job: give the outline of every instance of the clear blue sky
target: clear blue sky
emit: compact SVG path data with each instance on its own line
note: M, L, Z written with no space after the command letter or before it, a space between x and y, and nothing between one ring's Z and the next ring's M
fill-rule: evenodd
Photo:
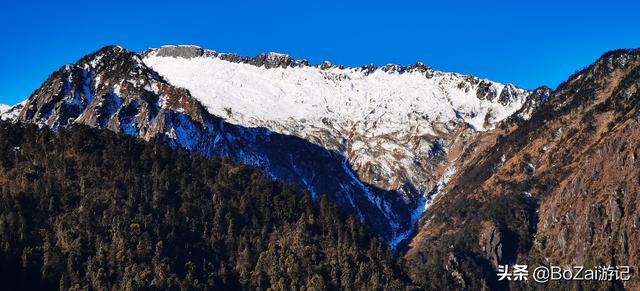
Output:
M389 63L411 64L419 60L436 69L466 73L503 82L510 82L525 88L534 88L540 85L554 87L574 72L589 64L605 51L617 48L640 47L640 4L636 1L525 1L376 1L341 3L346 1L294 1L288 2L252 1L174 1L179 3L156 1L55 1L44 2L0 0L0 103L15 103L28 97L56 69L108 44L118 44L135 51L167 44L193 44L223 52L234 52L249 56L268 51L282 52L317 64L326 59L338 64L354 66L372 63L378 65Z

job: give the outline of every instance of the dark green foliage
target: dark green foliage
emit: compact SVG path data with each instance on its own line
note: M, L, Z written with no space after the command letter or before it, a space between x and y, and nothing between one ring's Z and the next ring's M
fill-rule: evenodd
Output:
M152 289L262 289L273 288L278 290L327 289L402 290L407 282L383 242L370 236L358 221L345 215L324 198L314 202L309 194L289 185L272 181L263 172L251 167L231 164L227 161L206 159L180 150L174 151L159 141L144 143L106 131L77 127L55 133L32 126L0 123L0 279L4 288L11 290L36 288L41 289L145 290Z

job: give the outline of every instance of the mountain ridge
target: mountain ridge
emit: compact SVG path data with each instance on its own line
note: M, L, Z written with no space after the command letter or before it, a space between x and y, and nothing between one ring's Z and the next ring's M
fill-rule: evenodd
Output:
M473 157L450 182L446 199L433 204L420 223L419 230L404 256L413 267L412 278L425 284L430 279L448 277L444 285L475 289L488 285L496 288L544 289L638 289L638 279L632 275L629 281L617 280L609 282L553 282L548 285L519 284L495 281L498 264L552 265L593 267L603 265L629 265L632 274L637 274L637 243L639 235L638 172L639 107L640 54L638 50L616 50L604 54L591 65L573 75L556 90L528 121L518 126L507 128L502 137ZM461 262L470 266L483 266L487 273L480 275L470 267L463 267Z
M282 66L283 55L260 58L270 64L257 66L258 61L229 61L213 55L206 56L184 52L134 54L120 47L107 47L55 72L24 104L17 121L59 128L80 124L107 129L147 140L159 138L174 148L182 148L211 157L227 157L234 162L262 167L273 179L287 180L306 188L315 198L325 196L360 220L404 257L413 281L424 288L474 289L537 288L543 287L496 281L497 265L514 263L572 265L632 263L637 259L640 222L638 191L639 122L640 102L640 49L608 51L586 68L577 72L554 91L543 86L531 92L441 72L432 75L420 70L405 72L332 67ZM381 96L395 91L394 82L404 78L416 83L400 83L402 88L425 89L415 84L436 84L433 90L405 91L369 108L370 103L358 103L358 95L335 95L330 92L347 92L369 90L370 80L387 89ZM303 100L292 108L305 111L299 115L283 113L287 118L234 119L234 115L252 112L237 106L248 100L259 104L257 113L289 109L280 101ZM419 112L424 100L434 102L457 99L470 101L457 109L451 101L441 112L443 119L407 114L397 101L406 100L411 112ZM311 85L322 94L286 95L299 89L286 90L293 79L293 89ZM609 287L637 288L638 280L627 282L614 281ZM352 114L344 100L358 104L354 110L370 109L360 116ZM587 282L580 285L587 290L605 286L598 283ZM319 100L333 107L306 106ZM496 117L489 108L503 108L503 114ZM396 121L406 127L384 127ZM561 283L551 284L558 289L569 288Z
M330 60L325 60L321 63L315 64L311 64L305 59L297 59L286 53L274 52L270 52L260 53L254 56L244 56L234 53L226 53L204 48L197 45L164 45L158 48L150 48L143 51L140 54L143 58L151 55L155 55L163 57L179 57L187 59L201 57L216 57L230 62L251 64L258 67L263 66L266 68L307 67L314 67L324 69L336 68L345 69L358 69L370 72L380 69L386 72L405 72L414 69L433 70L420 61L416 61L416 63L411 65L389 64L378 66L371 64L356 66L348 66L337 64L333 64Z
M443 178L456 167L455 162L477 133L491 129L520 109L519 119L527 119L541 99L532 92L466 75L435 71L421 64L416 66L352 67L295 65L290 57L277 54L287 62L262 65L249 58L235 58L230 61L225 55L195 47L167 46L143 52L143 61L174 85L188 89L214 115L223 117L229 122L249 127L266 127L273 131L302 138L328 149L334 150L346 156L358 179L385 190L400 192L406 201L417 201L424 206L413 209L412 216L418 218L441 186ZM520 110L525 104L530 110Z
M299 138L274 133L265 128L247 128L227 123L220 118L209 114L186 90L172 86L143 64L138 56L120 47L111 46L83 58L76 65L66 65L52 75L26 102L17 120L49 127L54 130L76 124L109 129L118 133L135 136L147 140L158 136L174 147L180 147L209 156L229 157L234 162L259 166L276 178L294 182L308 189L316 197L327 193L336 204L346 209L373 228L376 233L389 240L400 229L409 229L407 208L410 204L387 192L367 185L355 179L349 167L340 155L307 142Z
M474 105L461 104L458 111L446 104L442 112L446 118L440 121L434 117L427 129L419 114L409 113L412 127L406 128L402 121L393 121L385 133L369 135L369 130L381 124L379 113L386 111L384 102L374 106L366 119L351 125L349 114L339 120L321 119L305 128L299 120L283 123L266 121L258 124L235 122L225 115L228 102L222 103L222 112L211 112L210 107L202 105L202 98L192 98L193 88L181 88L155 70L149 60L150 55L165 54L160 50L150 50L140 56L119 46L108 46L83 58L74 65L66 65L52 75L26 102L17 120L45 125L54 129L76 123L105 128L145 139L160 135L173 145L213 156L230 156L234 161L261 166L279 178L296 182L317 195L324 193L333 195L333 201L369 225L395 248L411 235L414 224L446 184L446 177L452 175L462 154L475 139L479 130L489 130L519 111L519 119L527 120L529 113L545 99L538 94L468 76L438 72L419 65L408 69L376 69L328 67L311 67L311 74L326 73L318 79L330 85L345 82L340 72L347 72L346 78L360 78L358 82L368 82L369 78L380 78L384 82L401 78L424 84L436 84L437 94L424 100L472 100ZM280 61L291 58L280 54L263 55L259 58L245 61L252 67L240 67L259 69L257 61L268 61L261 66L266 70L304 69L300 67L282 67ZM169 52L177 55L231 58L229 54L217 55L209 51L189 46ZM497 118L489 117L490 108L511 108ZM319 173L338 177L336 182L319 182ZM246 84L234 84L232 80L226 85L237 91L247 89ZM473 126L464 120L464 115L480 122ZM487 116L475 114L473 105L480 109ZM346 121L341 132L333 125ZM242 66L244 62L222 61ZM273 148L274 140L278 140L279 148ZM405 99L413 93L398 95ZM445 82L447 90L436 82Z

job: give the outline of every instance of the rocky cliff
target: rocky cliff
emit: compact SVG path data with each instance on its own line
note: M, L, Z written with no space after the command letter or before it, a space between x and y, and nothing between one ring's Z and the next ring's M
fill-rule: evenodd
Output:
M640 50L619 50L607 53L592 65L574 75L559 87L533 115L530 121L515 125L505 125L503 132L470 160L458 174L450 180L447 198L436 201L423 218L421 230L413 240L406 256L416 280L443 275L434 273L430 266L441 264L453 286L507 288L506 284L495 281L496 277L491 271L481 274L486 279L479 281L469 266L495 271L497 264L512 264L575 266L631 266L632 281L594 282L554 282L545 285L529 282L523 285L510 284L512 288L547 289L551 287L560 289L577 288L606 290L624 288L634 290L639 287L637 273L639 228L638 197L640 171L637 162L640 133L639 104ZM460 260L469 264L462 268Z

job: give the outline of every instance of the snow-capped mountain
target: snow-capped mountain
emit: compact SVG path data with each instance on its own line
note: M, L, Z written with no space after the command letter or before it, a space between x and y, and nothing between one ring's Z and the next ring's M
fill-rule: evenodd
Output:
M276 123L281 126L281 130L304 135L307 127L332 128L342 132L352 130L368 131L373 135L382 135L402 131L406 131L407 127L416 126L415 132L420 135L435 134L438 129L435 124L445 124L462 120L478 130L487 130L519 109L525 100L528 92L510 85L505 85L464 75L434 71L420 63L407 67L392 65L379 68L368 67L350 68L335 66L326 63L320 66L307 66L304 61L296 61L284 54L270 53L258 56L263 62L231 60L225 55L192 46L170 46L145 51L143 61L174 85L186 88L214 114L224 116L227 120L249 126L261 126Z
M10 119L9 118L7 115L5 118L5 112L9 111L11 108L11 106L9 105L4 104L0 104L0 120Z
M74 65L66 65L56 72L25 102L16 120L58 128L80 123L146 139L161 138L171 144L210 156L221 156L263 168L274 178L288 180L306 188L315 196L326 194L336 203L356 216L395 246L413 232L413 226L433 198L455 172L456 162L472 144L479 132L491 130L500 122L513 114L525 119L543 97L525 90L470 76L435 71L423 65L346 68L325 63L314 67L286 55L272 53L246 58L231 54L222 54L192 46L169 46L149 50L139 55L117 46L110 46L83 58Z
M389 65L378 68L371 66L347 68L326 62L312 67L305 61L295 60L287 55L275 53L262 54L254 58L243 58L236 55L219 53L194 46L166 46L158 49L151 49L143 53L143 61L174 85L188 89L212 114L223 117L229 122L249 127L264 127L283 134L294 135L344 155L357 175L357 179L385 190L401 193L407 203L420 205L412 209L413 217L417 218L445 179L455 168L454 162L476 133L492 129L498 123L522 108L525 103L534 108L529 92L509 84L505 85L471 76L435 71L420 63L410 66ZM523 109L521 117L526 119L529 113Z
M19 114L23 107L25 102L24 101L20 103L13 106L2 104L0 104L0 120L7 120L12 121L16 120Z

